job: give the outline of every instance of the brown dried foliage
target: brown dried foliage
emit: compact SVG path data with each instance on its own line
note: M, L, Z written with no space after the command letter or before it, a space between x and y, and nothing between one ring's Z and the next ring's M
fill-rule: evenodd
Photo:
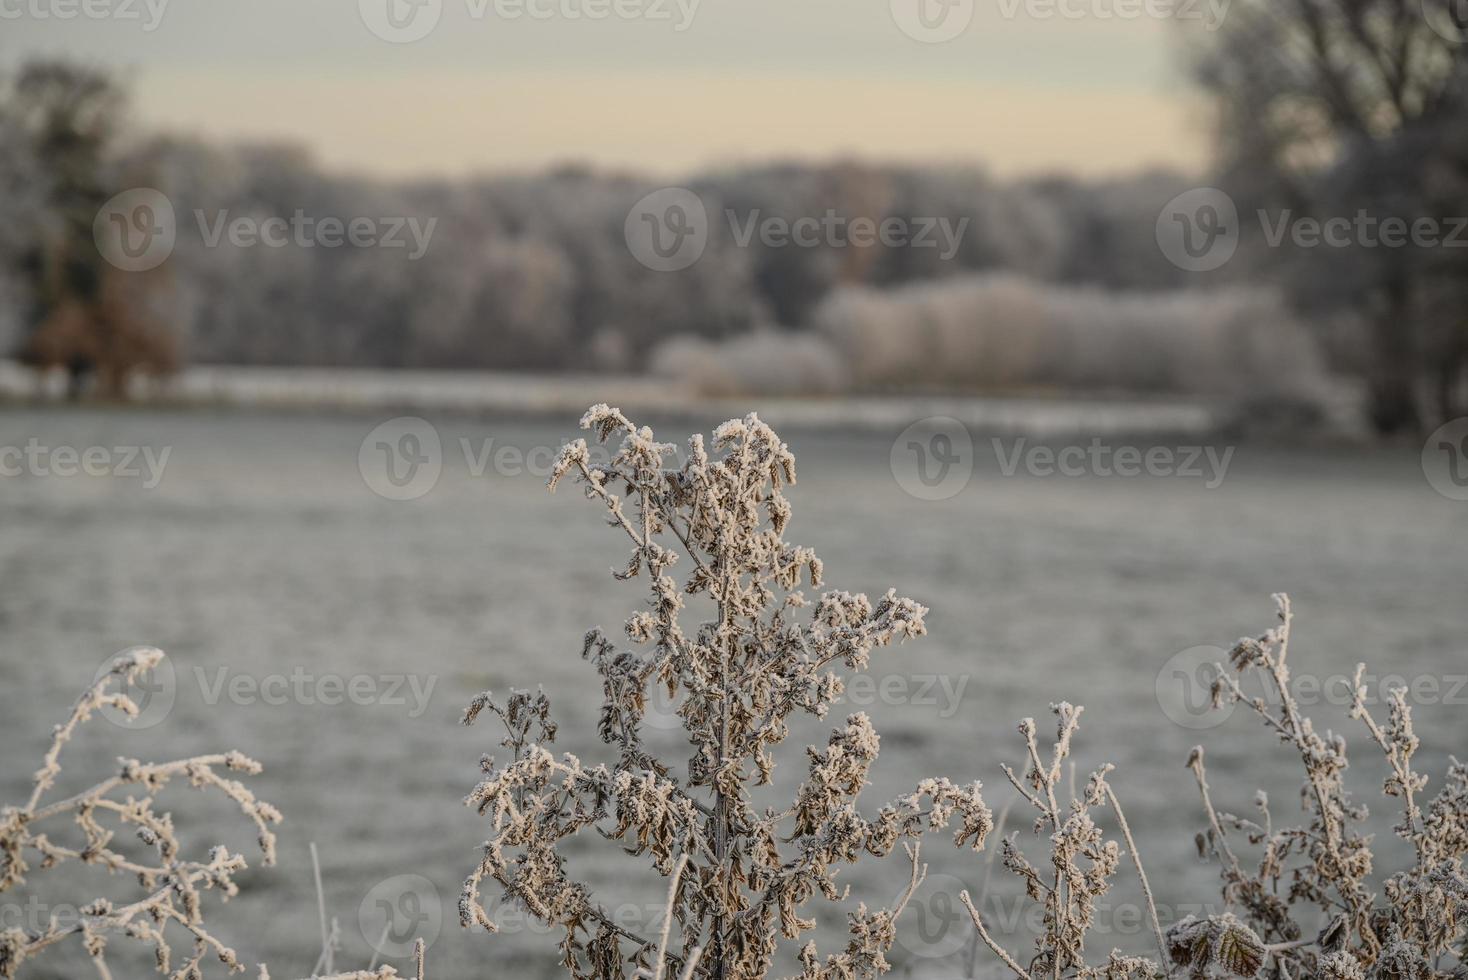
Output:
M604 696L598 732L618 755L609 765L591 765L548 749L556 731L545 695L514 691L503 704L481 694L464 713L467 724L489 709L506 723L509 761L482 760L482 778L465 801L492 821L482 861L466 880L460 906L463 925L496 929L480 894L490 880L537 918L563 928L562 963L573 977L602 980L655 971L656 941L614 923L584 884L568 876L562 845L578 833L596 831L670 876L683 858L688 864L670 906L682 938L667 958L681 971L712 978L762 978L771 970L782 937L793 941L815 926L801 911L815 897L838 903L848 896L837 880L839 869L866 856L884 857L903 842L911 862L908 890L890 909L850 911L847 947L824 957L810 941L797 953L802 980L843 980L885 973L897 917L923 876L915 845L924 832L953 825L956 845L980 849L993 823L978 788L928 778L868 819L856 807L880 743L866 715L853 713L832 730L825 746L808 748L806 778L788 807L758 810L749 789L769 782L792 715L824 716L843 691L842 672L863 670L875 649L924 634L924 607L891 591L874 602L862 595L830 590L808 600L800 586L821 587L824 568L814 552L783 540L792 512L782 489L795 481L795 459L785 444L753 414L717 428L711 449L695 434L682 465L668 465L676 449L605 405L597 405L581 421L602 443L620 436L620 446L607 465L594 465L584 439L565 446L553 470L550 488L572 475L632 546L618 580L646 579L649 601L624 623L625 644L593 629L582 650L601 676ZM645 713L655 685L671 698L692 751L682 771L650 754L644 740ZM687 629L680 617L690 596L708 597L714 618Z

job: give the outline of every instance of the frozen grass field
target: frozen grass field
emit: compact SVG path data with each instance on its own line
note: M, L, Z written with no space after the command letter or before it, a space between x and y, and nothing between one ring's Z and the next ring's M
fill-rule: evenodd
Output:
M159 759L238 747L267 766L255 789L284 810L280 867L245 874L245 892L219 929L248 960L268 959L277 978L308 973L320 943L307 843L319 843L331 913L341 918L345 947L337 965L365 966L373 954L357 913L379 884L402 874L427 877L438 898L410 911L424 931L442 922L429 956L432 977L556 976L554 938L521 929L490 937L461 932L454 903L484 833L480 819L458 804L498 739L492 726L457 727L464 703L479 690L544 685L562 723L561 748L597 761L593 722L600 693L595 673L577 656L587 627L617 629L643 590L591 571L623 561L624 548L570 488L549 496L540 476L508 465L475 477L460 448L516 447L542 466L575 425L434 418L445 448L442 478L422 499L396 503L373 494L358 469L359 446L384 416L10 410L0 416L0 444L170 449L158 487L127 478L4 477L0 482L6 524L0 535L1 800L22 798L50 728L106 658L136 643L163 647L176 671L176 702L162 725L134 732L99 723L71 749L70 779L104 775L116 755ZM884 736L873 804L908 786L915 771L981 780L996 812L1009 797L998 764L1016 761L1016 720L1030 714L1049 727L1048 703L1064 698L1087 706L1076 751L1084 770L1109 759L1164 911L1217 900L1217 870L1197 864L1191 839L1204 820L1184 761L1193 743L1206 743L1217 804L1241 812L1262 785L1281 816L1294 813L1298 769L1241 709L1219 727L1197 732L1172 721L1158 702L1157 677L1180 651L1256 633L1272 624L1271 591L1290 591L1296 611L1295 670L1329 680L1367 660L1377 676L1438 680L1439 703L1416 708L1424 771L1440 775L1446 754L1468 749L1468 628L1468 507L1433 492L1412 449L1284 449L1242 444L1217 490L1196 479L1004 476L987 437L976 436L975 477L954 499L926 503L902 491L888 462L896 434L786 431L801 468L788 539L819 549L834 587L879 592L890 585L931 607L928 637L874 657L875 683L853 694ZM893 954L900 973L961 976L940 934L944 902L933 900ZM924 850L932 868L978 888L984 868L935 836ZM624 894L658 899L658 883L628 878L638 861L599 863L585 873ZM1389 838L1376 760L1361 750L1353 783L1381 816L1377 840ZM881 902L895 893L899 861L852 876L853 888ZM312 680L357 681L366 704L320 704ZM59 952L33 964L35 977L80 977L87 964ZM1311 713L1365 748L1343 708L1324 704ZM242 850L249 843L220 806L220 835ZM1145 928L1116 927L1115 946L1145 945ZM680 439L690 425L661 424L659 436ZM670 730L663 757L683 756ZM796 736L824 737L826 722Z

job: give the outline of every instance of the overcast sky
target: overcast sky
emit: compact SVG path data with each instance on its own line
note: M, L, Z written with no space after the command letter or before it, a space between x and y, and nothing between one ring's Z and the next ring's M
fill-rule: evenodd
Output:
M1198 168L1206 154L1206 132L1177 57L1179 24L1134 14L1144 0L920 0L833 0L0 0L0 64L9 69L27 54L64 54L126 68L133 83L139 123L224 138L281 138L306 143L331 168L394 176L533 169L549 163L576 161L675 175L705 167L780 157L818 160L851 155L883 161L985 163L1001 173L1119 173L1153 165Z

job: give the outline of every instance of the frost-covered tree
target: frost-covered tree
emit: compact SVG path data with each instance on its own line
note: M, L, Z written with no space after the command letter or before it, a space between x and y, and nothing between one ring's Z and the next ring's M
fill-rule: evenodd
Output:
M1196 75L1213 100L1224 182L1247 213L1260 208L1323 219L1357 217L1448 224L1464 213L1462 192L1443 185L1460 184L1465 160L1460 140L1468 106L1468 9L1454 0L1292 0L1240 0L1195 54ZM1330 312L1344 309L1361 315L1367 324L1366 349L1358 360L1368 382L1371 420L1382 433L1408 432L1444 421L1425 395L1431 384L1439 386L1438 401L1450 413L1465 370L1461 293L1445 314L1429 309L1426 293L1461 274L1461 268L1437 268L1444 247L1423 244L1416 233L1392 246L1374 230L1350 236L1347 247L1296 250L1288 269L1302 305ZM1278 250L1270 250L1263 261L1271 270L1282 265Z
M24 266L34 233L43 218L44 176L16 111L0 100L0 350L12 350L20 343L33 299L31 283Z
M460 904L462 924L496 929L481 892L492 883L542 922L562 927L562 963L574 978L620 978L662 962L663 942L614 922L586 885L568 876L564 848L573 837L599 833L675 880L669 905L681 939L667 949L668 965L684 975L755 980L772 971L780 944L815 928L801 910L811 899L846 900L837 871L867 855L885 857L903 842L913 863L909 888L890 909L849 911L850 940L843 950L823 956L811 941L798 950L799 975L807 980L866 977L886 972L897 917L923 875L915 844L925 831L955 824L955 844L980 849L993 824L976 783L963 788L944 779L922 779L911 793L866 816L856 806L880 743L867 716L853 713L833 728L825 746L807 748L807 772L792 803L759 810L750 791L770 781L793 715L825 716L844 690L841 670L860 671L877 648L925 634L924 607L891 591L874 602L864 595L828 590L812 602L800 586L820 587L824 568L813 551L784 541L792 509L782 490L795 479L795 457L755 414L718 427L711 449L695 434L681 466L668 465L675 450L607 405L597 405L581 421L603 442L621 435L620 446L607 464L594 464L584 439L563 447L549 485L574 475L632 547L618 580L646 578L649 602L624 622L625 642L593 630L585 636L584 654L598 670L604 693L598 734L618 752L611 764L593 765L549 749L557 731L545 695L514 692L503 702L480 694L465 712L466 725L488 710L506 723L509 760L482 759L482 778L465 801L492 821L482 861L467 878ZM672 697L693 754L681 768L655 757L644 742L645 711L656 686ZM693 596L707 600L715 615L693 627L683 625L684 606Z

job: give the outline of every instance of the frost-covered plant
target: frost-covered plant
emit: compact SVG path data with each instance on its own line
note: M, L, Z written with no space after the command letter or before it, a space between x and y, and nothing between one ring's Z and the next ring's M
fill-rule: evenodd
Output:
M135 718L139 710L123 688L157 666L164 654L153 648L135 648L117 657L108 670L79 698L66 722L56 727L27 803L0 809L0 893L25 884L28 874L73 861L134 877L144 894L134 902L120 905L101 897L81 907L78 921L63 921L55 915L39 930L9 929L0 934L0 977L13 977L22 964L72 936L79 936L102 978L110 977L106 956L109 940L117 935L152 946L159 972L183 980L201 977L205 958L218 958L230 972L244 969L235 952L210 933L204 921L204 891L218 891L226 901L238 892L233 877L247 866L244 858L216 845L203 860L186 858L171 813L157 809L158 796L173 778L185 779L195 789L216 791L235 802L256 828L265 865L275 863L275 837L270 827L281 820L280 813L226 773L259 774L261 765L237 752L198 756L160 764L120 758L116 774L88 789L59 800L47 801L61 771L60 758L63 748L96 711L108 707ZM175 929L192 939L191 951L176 968L169 933ZM71 845L53 838L49 825L70 820L81 839ZM144 852L119 846L119 832L135 837Z
M1198 838L1199 851L1220 861L1224 896L1271 945L1273 975L1357 980L1368 977L1396 980L1459 979L1468 974L1468 882L1462 862L1468 850L1468 768L1453 758L1444 787L1424 806L1422 796L1429 779L1411 767L1418 744L1404 688L1390 691L1384 725L1368 710L1360 665L1354 682L1352 716L1361 722L1390 765L1382 791L1400 802L1403 815L1394 832L1412 846L1413 864L1386 877L1380 896L1372 889L1373 841L1359 827L1367 808L1353 801L1346 788L1347 752L1343 736L1317 733L1291 691L1288 657L1292 617L1288 596L1277 595L1280 625L1259 637L1241 639L1230 652L1231 673L1221 666L1212 690L1215 706L1243 702L1299 756L1306 774L1301 793L1307 819L1304 825L1277 827L1265 793L1255 795L1255 819L1218 812L1211 799L1201 746L1188 759L1201 791L1210 826ZM1262 678L1270 698L1246 696L1237 676L1252 671ZM1235 833L1260 851L1256 866L1246 868L1229 838Z
M225 902L239 892L234 876L247 867L243 857L217 845L209 850L206 861L186 859L172 812L158 809L158 798L174 778L185 779L193 789L217 792L235 803L256 830L265 866L276 863L276 837L271 828L283 819L279 811L226 772L258 776L263 767L237 751L154 764L119 758L116 774L80 792L57 800L47 800L61 774L62 750L98 710L111 709L135 719L140 709L125 691L164 661L163 651L142 646L121 653L75 703L67 720L54 728L41 768L35 773L31 795L24 805L0 807L0 893L25 885L30 874L74 862L135 878L143 894L126 904L100 897L79 907L79 918L53 914L39 928L0 930L0 977L10 978L49 949L77 936L102 980L114 976L107 957L110 940L121 936L152 949L156 971L175 980L203 980L206 961L217 958L229 974L246 970L237 953L213 934L204 919L204 892L217 891ZM314 976L314 980L391 980L400 976L393 967L379 969ZM51 828L69 819L81 839L69 844L52 836L61 832ZM181 934L192 942L187 956L178 956L173 949ZM422 941L416 948L417 980L425 980ZM125 849L118 837L124 833L140 843ZM258 980L270 980L266 965L259 965Z
M711 449L695 434L682 465L668 465L675 450L606 405L597 405L581 421L602 442L621 435L620 448L606 465L594 465L584 439L565 445L553 469L550 487L573 475L632 547L618 580L646 576L650 601L624 623L625 647L597 629L586 634L583 652L601 676L604 695L598 734L618 751L611 765L590 765L547 748L557 733L545 695L514 692L502 704L483 693L466 709L466 725L487 709L507 723L508 762L482 759L483 777L465 801L492 820L482 862L466 879L459 909L463 925L496 929L480 894L488 880L542 921L563 928L562 963L574 978L620 978L635 970L655 975L658 942L612 921L586 885L569 877L562 846L577 834L598 832L632 853L647 855L663 877L688 862L669 904L682 938L667 954L674 971L719 980L758 980L771 970L781 937L795 940L815 925L800 912L811 899L845 900L837 871L865 855L886 856L902 841L912 861L909 888L889 910L849 912L850 940L843 950L823 957L809 941L797 955L803 980L842 980L885 973L897 917L923 875L914 843L926 831L957 821L956 844L980 849L993 823L975 785L964 787L930 778L868 820L855 805L878 752L878 737L865 714L852 714L833 730L824 748L809 747L806 778L788 807L757 809L750 789L769 782L792 715L823 717L844 691L841 669L861 671L876 648L924 634L924 607L891 591L873 603L864 595L829 590L812 602L800 589L820 587L824 569L814 552L783 540L792 510L782 490L795 479L795 457L755 414L718 427ZM648 752L643 729L649 699L660 686L673 701L693 754L680 772ZM706 597L714 615L690 630L681 622L686 600Z
M1410 763L1418 747L1404 688L1391 691L1384 725L1369 712L1358 666L1351 710L1389 762L1384 794L1401 801L1403 816L1395 832L1413 847L1413 865L1386 878L1380 897L1372 890L1373 841L1359 830L1367 809L1351 800L1345 786L1346 744L1340 735L1317 733L1291 691L1287 660L1292 619L1288 597L1278 595L1280 626L1259 637L1240 640L1230 652L1232 674L1221 666L1213 690L1214 706L1244 702L1300 756L1306 776L1301 793L1308 821L1302 826L1276 827L1265 794L1255 795L1256 820L1218 811L1211 797L1201 746L1194 749L1188 761L1200 789L1210 826L1197 839L1199 853L1219 860L1227 913L1200 918L1189 916L1162 929L1131 832L1102 767L1063 814L1055 794L1081 711L1065 703L1054 707L1060 722L1052 760L1042 764L1031 719L1022 724L1031 763L1023 781L1006 767L1010 781L1040 814L1035 830L1049 833L1052 867L1042 872L1021 855L1012 837L1003 844L1004 864L1024 881L1028 896L1044 906L1044 928L1027 967L993 939L966 893L962 897L980 937L1015 974L1023 978L1074 977L1083 980L1138 980L1169 977L1320 978L1331 980L1459 980L1468 975L1468 882L1462 863L1468 848L1468 767L1453 759L1444 788L1425 806L1419 797L1429 782ZM1104 840L1089 811L1102 804L1110 805L1138 871L1159 950L1156 959L1113 952L1104 964L1088 967L1082 954L1096 904L1118 864L1118 846ZM1251 670L1262 676L1269 697L1248 697L1236 676ZM1260 851L1256 868L1245 868L1230 837L1236 834Z
M1146 980L1169 976L1176 951L1204 942L1227 951L1220 958L1237 966L1235 973L1251 977L1262 957L1262 943L1244 926L1226 916L1199 921L1189 916L1163 933L1151 887L1123 808L1107 778L1115 768L1109 763L1092 773L1083 790L1061 805L1061 780L1084 708L1062 702L1051 706L1057 720L1054 744L1047 761L1041 758L1034 719L1027 717L1018 727L1030 759L1023 776L1004 765L1004 775L1035 812L1035 833L1050 840L1050 860L1043 870L1024 856L1014 834L1003 841L1004 866L1025 885L1026 896L1041 906L1043 928L1035 940L1035 953L1026 965L992 936L967 891L959 895L978 935L1016 977L1033 980L1043 977L1073 977L1080 980ZM1091 813L1101 807L1111 807L1141 884L1158 953L1157 958L1129 957L1116 950L1096 966L1086 962L1086 937L1097 924L1097 910L1122 862L1122 845L1106 839Z

